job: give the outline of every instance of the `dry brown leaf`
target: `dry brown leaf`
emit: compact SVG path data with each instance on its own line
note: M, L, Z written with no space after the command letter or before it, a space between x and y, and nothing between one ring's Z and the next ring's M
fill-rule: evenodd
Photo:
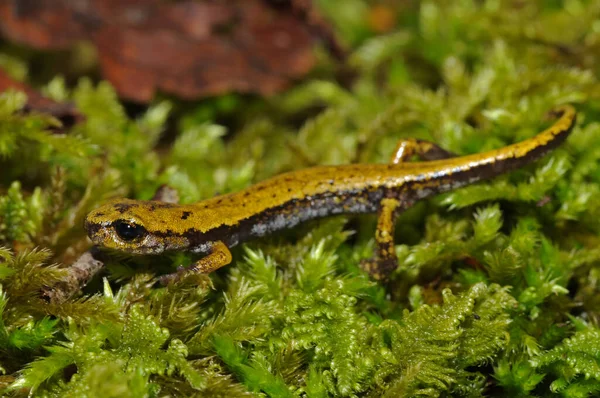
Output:
M27 103L23 111L34 111L49 114L61 120L64 126L69 126L81 120L83 117L71 103L63 103L52 100L42 95L29 86L21 82L12 79L4 70L0 69L0 92L12 89L24 92L27 96Z
M67 0L13 0L0 3L0 32L9 40L41 49L63 49L71 47L76 40L90 40L97 48L102 72L122 96L135 101L149 102L158 90L188 99L220 94L231 91L268 95L281 91L293 81L307 74L315 63L313 44L320 37L337 57L343 56L343 52L329 28L314 10L309 0L276 1L258 0L199 1L185 0L176 2L160 0L90 0L79 2Z

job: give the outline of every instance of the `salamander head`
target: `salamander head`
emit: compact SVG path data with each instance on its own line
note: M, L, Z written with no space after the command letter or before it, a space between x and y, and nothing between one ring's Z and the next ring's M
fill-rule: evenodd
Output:
M177 205L160 202L119 199L108 203L89 213L86 217L84 226L90 238L94 244L104 247L137 254L157 254L167 250L186 249L190 244L185 237L178 234L168 228L172 223L173 214L177 211Z

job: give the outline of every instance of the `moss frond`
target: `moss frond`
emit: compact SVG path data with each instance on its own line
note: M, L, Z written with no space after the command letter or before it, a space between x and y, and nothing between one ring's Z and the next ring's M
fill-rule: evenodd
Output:
M549 369L554 378L550 387L553 391L569 397L585 397L596 392L600 391L600 331L592 325L585 329L577 332L571 337L565 340L554 348L532 360L532 364L536 369L543 370Z
M0 196L0 243L8 244L13 242L26 243L30 243L33 237L37 235L40 231L42 224L43 207L40 189L34 190L33 194L26 199L24 198L19 181L14 181L10 186L5 196Z
M248 358L248 354L235 345L234 340L225 336L215 335L213 341L213 345L216 352L229 368L242 379L243 383L247 386L250 391L257 392L264 391L268 396L287 397L293 397L294 395L289 390L281 376L275 376L269 371L268 366L260 357L254 357Z
M127 315L124 323L108 323L91 325L85 329L79 331L73 321L66 336L68 340L58 345L48 347L49 355L30 364L12 386L13 389L27 387L36 390L52 379L61 379L63 370L69 366L76 366L77 372L68 383L62 381L60 387L52 392L75 396L83 391L102 389L96 373L105 374L109 369L123 377L112 378L116 383L107 387L108 394L112 388L116 391L126 391L134 396L149 392L153 387L147 382L152 375L171 376L177 371L195 390L204 388L205 379L186 358L188 354L186 346L179 339L169 339L168 331L159 327L158 323L150 316L145 315L141 307L133 306Z
M189 340L188 345L192 354L206 354L212 352L212 340L215 335L225 335L237 342L253 340L264 334L270 327L271 320L279 311L275 302L271 301L264 301L260 299L261 286L257 286L243 278L230 285L229 291L224 297L224 307L220 313L205 323L199 331Z
M418 395L437 396L446 391L452 391L455 385L468 385L467 378L476 376L464 369L484 364L489 361L506 347L507 329L510 322L509 311L516 303L513 297L505 290L496 285L487 286L480 282L460 296L455 296L448 290L444 291L444 303L440 306L430 306L424 305L411 313L406 312L402 320L398 322L384 321L380 326L383 333L382 348L386 349L383 359L394 366L381 368L376 375L378 382L386 387L386 396Z

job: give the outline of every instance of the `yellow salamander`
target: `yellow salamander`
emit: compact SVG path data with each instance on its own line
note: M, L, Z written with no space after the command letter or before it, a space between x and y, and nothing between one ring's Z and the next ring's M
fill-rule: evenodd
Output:
M397 266L393 239L395 218L398 213L421 199L501 174L532 162L560 144L568 135L575 123L576 111L572 106L565 105L552 112L559 119L551 126L533 138L489 152L457 157L432 143L416 139L402 140L398 145L389 164L360 164L315 167L279 175L238 192L214 197L194 204L181 205L162 202L121 199L112 201L89 213L84 226L95 245L137 254L157 254L166 251L187 251L206 255L186 271L209 273L231 262L230 248L242 242L267 235L279 230L293 227L304 221L339 214L378 213L376 236L377 245L373 258L363 262L363 267L376 279L386 278ZM405 162L415 154L426 161ZM164 276L164 282L174 279L181 273Z

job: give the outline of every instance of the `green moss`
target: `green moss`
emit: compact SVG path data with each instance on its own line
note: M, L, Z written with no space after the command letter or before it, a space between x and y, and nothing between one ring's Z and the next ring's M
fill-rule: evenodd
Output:
M293 396L316 397L341 396L596 396L600 390L599 350L600 296L600 127L598 25L600 10L594 1L424 1L390 10L400 27L388 35L375 35L365 16L372 2L353 0L340 9L338 1L318 0L350 50L349 64L354 68L353 82L342 86L330 61L325 59L312 75L274 98L256 99L232 94L195 102L157 101L136 115L120 101L110 84L83 78L70 87L58 76L39 90L54 99L72 101L86 118L65 133L50 130L61 123L48 115L21 112L27 97L11 90L0 95L0 366L3 396L74 396ZM148 200L162 183L177 189L184 204L237 190L275 174L314 165L388 161L397 140L404 137L427 138L460 155L484 151L530 137L548 125L545 112L564 102L578 107L578 124L564 145L540 161L496 179L467 187L418 204L399 216L396 240L400 266L386 286L369 280L357 264L373 252L374 216L322 220L235 250L233 264L211 275L192 276L173 286L156 287L156 276L192 262L193 256L181 253L151 258L111 254L103 282L97 277L80 295L60 303L45 300L42 292L65 277L67 266L88 247L81 224L86 213L104 200L121 195ZM16 55L1 53L0 64L16 78L27 79L27 64Z

